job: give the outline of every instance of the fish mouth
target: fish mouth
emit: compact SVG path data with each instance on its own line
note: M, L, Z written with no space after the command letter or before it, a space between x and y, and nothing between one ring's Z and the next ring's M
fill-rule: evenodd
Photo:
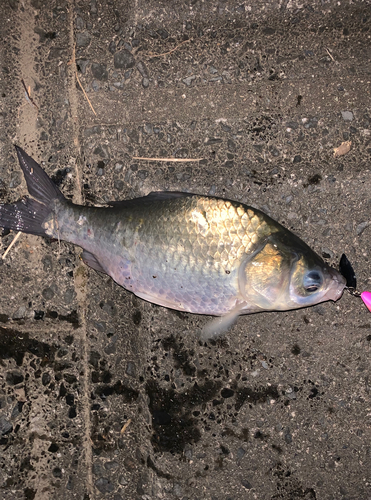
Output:
M331 280L328 289L323 298L324 300L328 300L337 301L341 297L346 286L346 280L339 272L334 269L330 269L329 272Z

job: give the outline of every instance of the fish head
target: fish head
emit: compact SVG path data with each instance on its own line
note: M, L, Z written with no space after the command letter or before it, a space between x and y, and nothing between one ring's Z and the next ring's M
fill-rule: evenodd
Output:
M255 252L245 261L245 265L240 268L240 290L251 311L268 310L287 310L310 306L322 302L330 300L335 301L341 297L346 284L345 278L336 270L328 265L298 237L288 231L282 231L269 236Z

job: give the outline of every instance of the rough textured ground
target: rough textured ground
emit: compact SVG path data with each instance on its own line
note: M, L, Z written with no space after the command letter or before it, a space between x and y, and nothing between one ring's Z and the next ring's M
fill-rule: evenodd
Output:
M294 231L329 261L336 264L344 251L356 269L360 289L370 288L371 10L368 2L224 1L79 1L3 0L1 4L0 143L0 199L13 202L27 192L12 144L19 144L39 160L72 200L90 204L143 195L153 190L185 190L231 198L257 206ZM270 499L365 500L371 498L370 389L371 316L361 302L347 294L339 301L303 310L243 317L228 335L216 343L201 344L197 334L208 318L174 312L142 301L82 264L79 247L23 235L0 266L0 498L5 499L203 499L207 500ZM195 158L201 161L180 163L134 160L133 156ZM334 148L349 140L352 148L345 156L334 157ZM1 253L10 245L15 233L2 234ZM76 79L75 71L96 112L92 111ZM21 79L30 90L32 102L26 97Z

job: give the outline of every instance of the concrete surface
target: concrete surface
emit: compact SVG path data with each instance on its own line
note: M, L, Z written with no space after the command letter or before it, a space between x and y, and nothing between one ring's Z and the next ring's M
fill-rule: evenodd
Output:
M370 262L371 50L371 8L368 2L318 1L143 1L2 0L1 4L0 199L13 202L27 192L12 144L19 144L40 161L73 201L91 204L143 195L153 190L184 190L233 198L259 207L298 234L329 261L336 264L344 251L356 269L360 290L371 286ZM0 498L5 499L204 499L208 500L269 499L365 500L371 498L370 373L371 316L359 300L347 294L338 302L296 311L244 316L226 337L215 343L201 344L197 334L208 318L174 312L142 301L82 264L79 247L23 235L0 265ZM191 163L135 160L134 156L202 159ZM353 144L347 155L335 157L333 149L348 140ZM1 253L9 246L15 234L2 234ZM74 75L77 67L78 77L97 115L92 111ZM31 101L26 98L21 79L30 90Z

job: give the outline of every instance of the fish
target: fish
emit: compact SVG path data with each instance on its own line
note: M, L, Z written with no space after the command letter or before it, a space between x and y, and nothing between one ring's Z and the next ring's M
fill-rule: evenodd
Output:
M241 315L266 311L284 311L306 307L326 301L340 299L347 281L338 271L327 264L300 238L260 210L239 202L216 197L180 192L154 192L140 198L109 203L104 207L93 207L74 204L66 198L38 163L16 145L17 156L26 181L29 195L13 204L0 204L0 227L64 241L77 245L83 249L82 260L94 270L107 274L117 283L140 298L163 307L185 312L217 317L203 329L203 339L211 339L228 330Z

